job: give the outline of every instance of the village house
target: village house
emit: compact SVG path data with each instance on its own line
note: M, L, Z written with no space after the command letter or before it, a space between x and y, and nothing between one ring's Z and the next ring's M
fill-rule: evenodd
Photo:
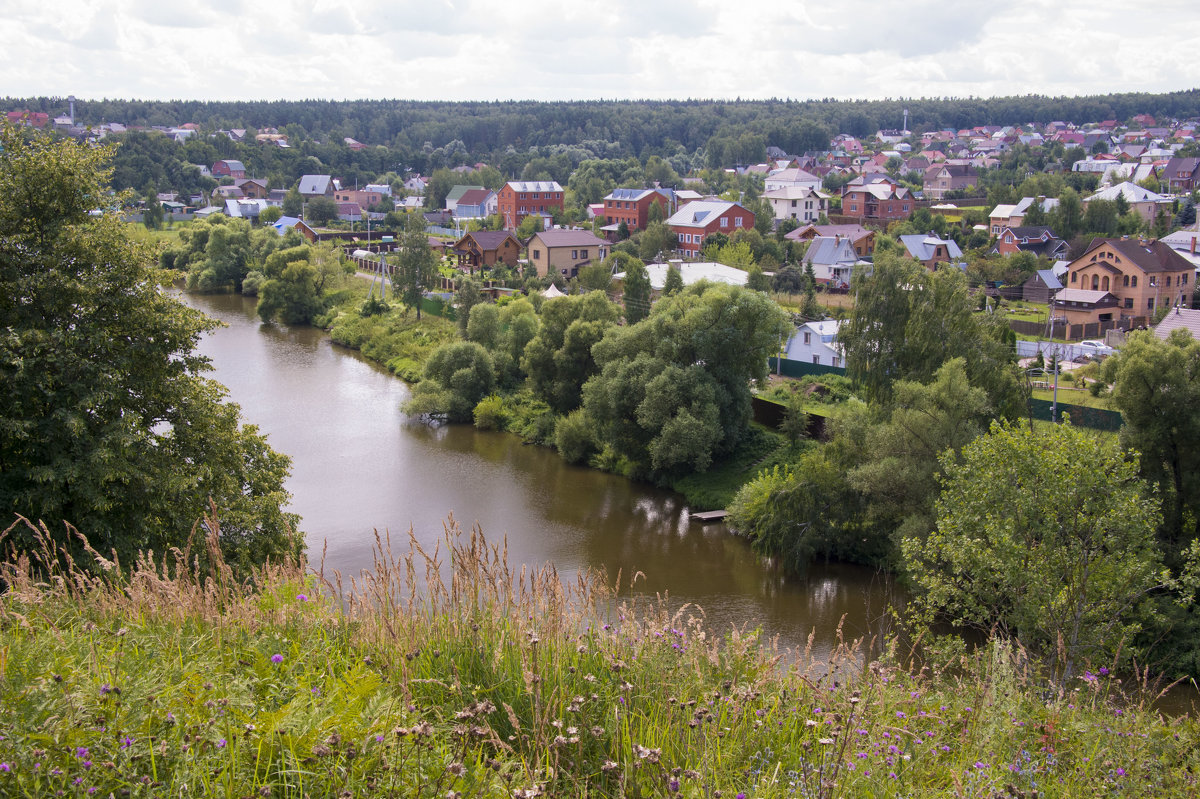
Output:
M807 188L815 191L821 188L822 182L820 177L800 168L789 168L772 172L765 177L764 188L766 192L789 188Z
M467 233L453 245L452 251L457 257L459 269L468 269L473 275L476 269L495 267L500 262L514 268L517 264L522 247L521 242L509 231L472 231Z
M766 191L761 197L771 204L775 220L794 219L802 223L812 223L828 212L829 195L810 187L794 185Z
M684 262L675 258L665 263L649 263L645 265L651 288L651 301L657 300L665 289L667 276L670 268L675 268L679 273L685 288L701 281L745 287L748 281L748 273L742 269L714 262ZM626 272L620 272L613 275L617 290L623 294Z
M332 199L334 194L334 184L331 175L303 175L299 182L298 191L304 198L309 199L316 197L327 197Z
M861 258L848 238L819 236L811 239L801 262L807 267L811 265L815 279L818 284L834 289L841 290L848 289L856 267L866 268L870 265Z
M536 233L527 244L528 260L536 269L539 277L545 277L549 274L559 274L567 278L576 277L580 268L602 261L608 254L608 242L595 236L591 232L582 230L552 229Z
M857 224L823 225L810 224L791 231L784 236L785 240L798 241L810 241L819 236L832 238L847 239L851 244L858 257L864 258L872 255L874 251L876 232Z
M1123 182L1102 190L1086 198L1083 202L1085 211L1089 203L1098 200L1116 201L1118 196L1122 196L1131 209L1147 222L1153 223L1159 214L1170 215L1172 203L1171 199L1131 182Z
M784 356L787 360L843 368L845 364L843 347L836 339L842 322L838 320L825 320L823 321L808 321L799 326L786 343Z
M242 179L246 177L246 170L244 165L240 160L223 159L215 162L212 167L211 171L213 178L218 178L227 177L235 179Z
M454 214L456 218L464 219L481 218L489 216L497 211L497 196L495 192L485 188L480 188L467 191L458 198L455 204Z
M950 192L974 188L978 183L978 173L970 164L959 164L941 163L929 167L924 173L923 190L926 199L940 200L946 197Z
M915 234L900 236L901 243L910 257L918 261L928 269L933 270L940 264L948 264L965 267L965 262L962 261L962 252L957 243L951 239L944 240L932 234L926 235Z
M704 239L709 235L717 232L730 235L740 229L754 227L755 215L737 203L717 200L701 200L686 204L665 221L667 226L678 238L677 252L686 257L698 257L703 246Z
M1160 185L1169 193L1188 193L1200 187L1200 158L1195 157L1172 158L1162 169L1159 176Z
M1104 321L1120 317L1151 316L1157 308L1176 305L1190 307L1196 271L1194 266L1169 246L1161 242L1123 238L1119 239L1095 239L1084 253L1069 264L1067 277L1064 282L1067 288L1083 291L1110 293L1119 301L1118 306L1110 307L1093 301L1093 306L1080 305L1064 307L1072 324L1086 316L1086 322ZM1060 291L1060 299L1071 300L1071 295L1064 296Z
M864 220L885 221L906 219L912 212L914 205L914 200L908 188L883 181L877 181L866 185L855 187L849 187L844 191L842 199L842 216Z
M335 189L333 196L334 201L340 204L349 203L357 204L362 209L368 209L381 203L386 195L376 190L360 189Z
M453 185L446 196L444 208L452 214L457 216L457 206L460 198L470 191L483 189L483 186L463 185Z
M665 220L673 210L673 198L670 190L654 188L646 189L617 188L604 197L602 214L607 224L602 228L610 238L614 237L623 221L630 233L645 229L648 223L649 213L652 204L659 204Z
M260 178L246 178L244 179L235 179L234 185L242 191L244 197L251 199L268 199L270 194L268 187L268 180Z
M1045 226L1006 227L1001 230L992 253L1003 255L1011 255L1021 252L1030 252L1036 256L1056 260L1066 260L1069 256L1069 246L1067 242L1056 237L1051 229Z
M539 215L549 219L557 212L562 213L564 198L564 191L561 185L554 181L510 181L503 186L498 194L497 207L506 229L514 229L520 226L526 217L532 215Z
M999 236L1004 227L1014 228L1021 227L1030 208L1035 202L1040 203L1042 211L1047 213L1058 206L1059 201L1055 199L1047 199L1043 197L1025 197L1014 204L1001 204L996 206L989 215L989 231L994 236Z

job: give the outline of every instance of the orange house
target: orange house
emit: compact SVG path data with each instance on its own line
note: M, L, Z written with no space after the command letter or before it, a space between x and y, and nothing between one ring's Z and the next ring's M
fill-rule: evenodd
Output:
M536 214L552 216L556 212L562 212L564 200L564 191L562 186L554 181L510 181L499 191L497 205L505 228L510 230L518 227L526 217Z

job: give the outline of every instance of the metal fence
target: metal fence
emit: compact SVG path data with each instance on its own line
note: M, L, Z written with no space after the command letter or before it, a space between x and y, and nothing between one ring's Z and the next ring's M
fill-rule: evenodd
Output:
M1083 406L1065 404L1060 402L1057 406L1057 420L1061 421L1064 415L1069 416L1071 424L1078 427L1114 432L1119 431L1123 424L1123 418L1120 412ZM1052 412L1054 403L1050 400L1030 399L1030 417L1036 420L1055 421Z
M772 373L794 378L813 375L836 374L845 374L844 368L820 364L815 364L787 359L769 358L769 366Z

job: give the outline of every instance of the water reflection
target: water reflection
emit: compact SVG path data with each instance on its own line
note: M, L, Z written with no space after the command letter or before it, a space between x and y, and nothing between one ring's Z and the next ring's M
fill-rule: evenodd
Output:
M812 631L815 653L826 653L837 641L837 629L844 616L846 637L876 635L893 590L890 582L869 570L838 564L815 567L806 577L786 579L762 563L741 539L729 535L724 526L695 524L678 495L563 462L552 450L524 445L514 436L462 426L435 426L408 419L398 410L409 392L404 384L355 354L334 345L318 330L262 325L253 313L253 300L236 295L183 298L229 325L204 337L199 350L213 360L215 377L227 386L247 420L266 432L272 446L292 456L292 509L300 514L314 560L328 542L327 567L350 576L371 565L375 530L388 530L399 541L411 526L424 547L439 541L448 512L466 527L477 521L494 542L506 537L511 561L534 566L551 561L566 578L583 569L601 569L612 579L642 573L637 589L701 606L714 633L757 628L788 646L803 647Z

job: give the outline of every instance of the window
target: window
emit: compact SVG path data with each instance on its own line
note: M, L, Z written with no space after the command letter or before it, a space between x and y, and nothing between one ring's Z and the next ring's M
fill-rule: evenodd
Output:
M906 203L902 205L903 212L908 213L910 209L910 207L908 203Z
M1128 275L1124 275L1126 276L1123 276L1123 286L1128 287L1130 284L1130 278Z
M1077 281L1078 273L1071 273L1070 282L1072 283L1076 283Z
M1092 290L1099 290L1099 275L1092 275L1092 279L1091 284Z
M1155 305L1155 299L1152 297L1147 299L1147 310L1153 310Z
M734 221L735 227L739 227L738 228L742 227L743 221L744 220L740 217L736 217Z
M1138 279L1136 275L1135 276L1131 276L1131 287L1132 287L1136 288L1138 284Z
M1182 284L1183 285L1187 285L1188 283L1188 276L1189 275L1185 274L1181 276Z
M806 331L804 334L804 344L808 346L811 342L811 333Z
M1110 280L1108 276L1105 276L1102 281L1101 290L1108 291L1110 287Z
M534 249L532 255L533 259L538 259L541 257L540 250Z
M832 359L832 366L836 368L840 367L840 358L835 355Z
M588 257L588 250L584 248L581 252L580 258L583 259L587 259Z
M1133 298L1125 298L1124 303L1124 307L1127 309L1133 309Z
M572 250L571 258L574 260L578 260L578 250Z
M820 363L820 356L815 354L812 357L812 363L815 364L819 365Z

